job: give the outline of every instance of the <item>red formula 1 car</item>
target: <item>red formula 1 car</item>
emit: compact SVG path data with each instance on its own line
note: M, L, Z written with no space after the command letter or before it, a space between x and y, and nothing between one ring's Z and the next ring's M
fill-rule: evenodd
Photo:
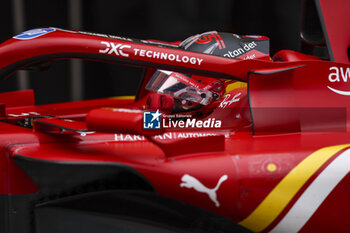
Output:
M350 179L349 88L347 82L350 77L349 63L324 61L317 57L290 51L280 51L271 60L267 53L268 38L260 36L241 36L224 33L211 32L189 38L180 44L145 41L100 34L68 31L55 28L41 28L22 33L0 45L0 77L5 78L17 70L40 65L57 59L78 58L138 66L147 68L137 97L121 97L37 106L34 102L34 94L31 90L0 93L0 161L0 210L0 232L190 232L349 232L350 203L348 199L350 192ZM334 59L341 61L343 53L333 50Z

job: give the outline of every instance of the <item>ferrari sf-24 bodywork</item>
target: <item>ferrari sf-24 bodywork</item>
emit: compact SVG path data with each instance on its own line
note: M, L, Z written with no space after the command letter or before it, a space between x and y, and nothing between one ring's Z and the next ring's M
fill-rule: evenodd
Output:
M188 51L173 44L49 28L42 28L22 33L1 44L0 77L5 78L17 70L40 65L57 59L78 58L143 67L147 68L137 96L109 98L35 106L33 90L0 93L0 180L0 232L181 232L185 231L202 232L337 232L349 232L350 202L350 175L349 92L350 64L324 61L316 57L291 51L280 51L271 59L242 59ZM150 92L144 88L157 69L166 70L219 80L226 84L226 92L212 109L206 109L206 114L167 118L162 112L145 108ZM213 32L190 39L195 43L202 44L212 42L225 47L218 33Z

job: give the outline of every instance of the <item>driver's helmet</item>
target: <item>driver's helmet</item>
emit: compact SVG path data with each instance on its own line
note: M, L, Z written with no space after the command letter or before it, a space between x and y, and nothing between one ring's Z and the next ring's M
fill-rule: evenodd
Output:
M173 113L198 110L202 107L208 106L217 101L221 99L225 91L225 86L223 81L215 79L205 77L201 80L196 80L185 74L170 71L162 70L157 70L150 80L146 86L146 89L153 91L160 94L164 94L170 96L174 99Z
M157 70L150 79L146 86L146 89L155 92L168 98L173 98L172 113L185 112L198 114L202 114L209 111L215 107L214 105L219 104L221 99L225 95L226 87L233 80L224 80L194 75L189 75L181 73L164 70ZM220 33L212 31L190 37L180 43L179 47L188 51L199 52L234 59L244 60L245 59L258 59L269 60L269 38L262 36L241 36L230 33Z
M160 94L164 94L170 96L175 100L172 112L177 113L177 112L192 111L196 110L204 106L207 106L216 101L221 99L224 93L225 89L224 83L220 80L205 77L201 80L193 80L190 76L181 73L164 70L157 70L147 84L146 89Z

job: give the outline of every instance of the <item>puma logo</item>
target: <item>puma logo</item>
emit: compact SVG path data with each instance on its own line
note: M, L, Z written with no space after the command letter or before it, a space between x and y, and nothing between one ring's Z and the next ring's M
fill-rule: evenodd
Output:
M216 192L219 188L222 183L226 180L227 180L228 176L227 175L223 175L219 180L217 184L214 188L210 189L205 186L198 180L194 177L187 174L186 174L181 178L182 184L181 182L180 187L185 187L190 189L192 188L197 191L202 193L206 193L213 202L214 202L217 208L218 206L219 208L220 204L217 199L217 195Z

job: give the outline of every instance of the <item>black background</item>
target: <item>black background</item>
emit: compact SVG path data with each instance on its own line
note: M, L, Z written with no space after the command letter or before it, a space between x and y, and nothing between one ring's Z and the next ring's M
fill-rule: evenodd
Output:
M231 32L239 34L258 34L270 37L271 55L282 49L298 50L299 46L300 21L301 13L301 0L270 0L266 1L248 0L179 0L175 1L149 0L129 0L125 1L107 0L81 0L82 18L82 30L143 39L154 39L168 41L182 40L192 35L213 30L224 32ZM83 61L84 83L84 99L98 98L107 96L128 95L135 95L142 73L142 69L109 64ZM57 61L48 72L31 72L29 76L30 80L30 88L35 90L37 103L40 104L71 100L70 91L70 73L69 61ZM69 29L69 18L68 9L70 0L34 0L32 1L24 1L25 30L34 28L51 26ZM0 18L2 25L0 32L0 41L5 41L14 35L12 8L14 3L10 0L6 0L1 3ZM14 76L0 83L0 92L17 89L17 80ZM0 59L5 59L0 53Z

